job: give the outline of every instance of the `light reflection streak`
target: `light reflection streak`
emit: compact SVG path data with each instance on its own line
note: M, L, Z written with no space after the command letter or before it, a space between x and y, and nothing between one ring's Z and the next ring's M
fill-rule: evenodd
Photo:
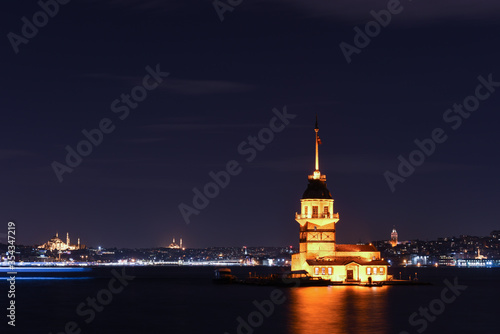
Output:
M31 272L51 272L49 273L56 272L78 272L89 271L92 269L88 268L71 268L73 267L68 268L46 267L16 267L12 269L8 267L0 267L0 272L16 272L20 273Z
M16 281L21 280L71 280L88 279L92 279L92 277L16 277L15 279ZM9 277L2 277L0 280L5 280L9 279Z
M315 287L293 288L289 291L290 310L289 333L295 334L370 333L385 333L390 332L387 305L389 287L375 287L345 286L332 286L328 287Z

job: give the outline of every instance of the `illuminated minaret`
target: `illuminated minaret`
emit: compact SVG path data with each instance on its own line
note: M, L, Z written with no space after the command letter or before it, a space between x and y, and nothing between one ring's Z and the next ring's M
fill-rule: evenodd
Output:
M66 243L68 247L70 244L69 232L67 232Z
M395 226L393 226L393 229L391 233L391 240L390 242L393 248L394 247L397 245L398 241L398 234L395 228Z
M301 199L301 210L300 214L296 213L295 219L300 225L300 253L292 259L292 270L301 270L307 268L307 260L312 260L334 255L335 249L335 225L339 220L339 214L334 212L334 201L326 184L326 175L321 175L319 168L319 150L318 145L322 143L317 133L319 132L318 123L316 117L315 136L315 169L312 175L308 176L308 186Z
M180 247L182 250L183 245L182 238L180 238Z

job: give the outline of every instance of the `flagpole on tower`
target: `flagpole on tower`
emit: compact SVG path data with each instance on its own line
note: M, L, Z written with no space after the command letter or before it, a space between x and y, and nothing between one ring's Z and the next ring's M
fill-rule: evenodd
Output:
M315 171L319 171L319 158L318 143L319 139L318 134L319 130L318 125L318 118L316 114L316 119L315 130L314 128L316 135L316 147L315 164Z

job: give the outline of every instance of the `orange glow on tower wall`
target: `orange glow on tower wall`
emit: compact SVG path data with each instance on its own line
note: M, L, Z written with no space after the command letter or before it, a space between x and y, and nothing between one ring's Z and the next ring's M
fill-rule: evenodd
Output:
M319 129L316 119L315 136L315 146L316 150L314 174L308 176L308 186L301 199L301 211L295 215L295 220L299 223L300 229L299 243L300 241L299 253L292 255L292 270L305 270L312 276L317 276L334 281L369 281L369 277L373 281L387 280L387 262L380 259L380 254L373 245L336 245L336 225L339 220L339 214L334 212L334 201L326 184L326 175L322 175L319 169L319 146L321 142L318 135Z

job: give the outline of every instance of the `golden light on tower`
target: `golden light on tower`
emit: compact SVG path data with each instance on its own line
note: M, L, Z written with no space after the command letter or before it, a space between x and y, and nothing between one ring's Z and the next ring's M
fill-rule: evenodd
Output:
M300 245L298 253L292 255L292 270L305 270L312 276L317 276L336 281L352 281L357 282L366 281L381 281L387 279L387 269L388 263L380 258L380 254L373 245L337 245L336 240L336 224L339 220L339 214L334 212L334 201L326 183L326 175L322 175L319 169L319 147L320 141L318 122L316 116L315 135L315 169L312 175L308 175L308 186L301 199L301 212L295 214L295 219L299 224L300 233L299 240Z
M398 234L395 228L395 226L394 226L392 231L391 234L391 240L390 242L393 248L394 247L398 244Z

